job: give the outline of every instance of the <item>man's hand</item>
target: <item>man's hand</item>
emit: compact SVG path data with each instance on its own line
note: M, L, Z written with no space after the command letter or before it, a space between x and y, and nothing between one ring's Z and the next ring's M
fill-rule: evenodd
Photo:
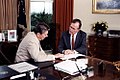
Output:
M55 58L63 58L64 56L64 54L58 53L56 55L55 53Z
M68 50L70 49L64 51L65 56L66 55L70 54L74 54L75 53L74 50Z

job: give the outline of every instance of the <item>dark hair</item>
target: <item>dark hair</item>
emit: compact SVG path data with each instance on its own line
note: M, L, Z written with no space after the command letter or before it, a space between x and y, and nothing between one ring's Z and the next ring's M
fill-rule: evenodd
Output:
M73 19L72 23L74 23L78 22L79 24L79 30L81 28L82 24L80 19Z
M49 31L50 30L49 26L45 23L43 22L38 23L34 28L33 31L35 34L40 33L41 34L45 32L45 31Z

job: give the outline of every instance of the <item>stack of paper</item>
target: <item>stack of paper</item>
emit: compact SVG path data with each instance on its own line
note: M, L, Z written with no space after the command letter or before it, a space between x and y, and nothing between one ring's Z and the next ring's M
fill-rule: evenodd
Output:
M82 54L67 54L69 55L64 55L64 57L60 59L65 60L67 60L72 58L76 58L80 56L86 56Z
M26 62L22 62L20 63L14 64L7 66L10 68L17 71L17 72L21 73L33 70L37 69L37 67L33 65Z
M74 61L68 60L55 64L54 66L56 70L62 71L71 75L74 75L79 73L79 71L80 70L86 69L87 67L86 63L87 64L88 63L88 59L79 59L81 60ZM77 65L78 67L77 69ZM78 68L79 68L79 69L78 71Z

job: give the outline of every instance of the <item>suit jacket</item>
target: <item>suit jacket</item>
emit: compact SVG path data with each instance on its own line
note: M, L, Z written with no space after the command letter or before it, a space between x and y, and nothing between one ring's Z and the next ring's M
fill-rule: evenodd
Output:
M54 55L47 55L43 50L41 47L40 42L37 38L34 32L29 32L22 41L19 46L16 54L15 62L26 61L30 60L31 59L32 59L37 62L43 61L54 60L55 60L55 59Z
M86 33L81 30L77 33L74 47L74 51L75 50L80 53L85 55L87 50L86 39ZM67 32L63 32L58 46L58 52L62 53L62 51L67 49L71 49L70 40L70 36L69 31L65 31Z

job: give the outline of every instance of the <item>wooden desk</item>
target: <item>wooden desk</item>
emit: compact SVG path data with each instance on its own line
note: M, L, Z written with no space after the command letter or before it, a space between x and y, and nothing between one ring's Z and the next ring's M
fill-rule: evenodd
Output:
M94 70L94 76L87 79L88 80L115 80L120 79L120 73L116 68L113 63L109 61L103 60L97 58L93 58L89 57L89 63L88 64L92 66L93 66ZM103 70L100 70L99 68L99 64L102 60L103 64Z
M0 66L0 80L31 80L30 77L30 72L33 71L37 70L38 68L32 65L25 62L20 62L22 63L18 63L10 65L6 65ZM19 76L22 75L24 76ZM29 68L29 69L28 70L28 68ZM26 75L23 75L24 74Z
M105 36L107 37L102 36L98 37L100 36L90 35L88 37L88 55L98 58L110 61L114 62L112 61L116 61L120 60L120 37L109 37Z
M118 71L117 70L115 66L114 66L112 62L107 61L96 58L94 58L88 57L88 64L89 66L93 66L94 74L94 75L95 76L89 77L85 80L119 80L120 78L120 72ZM63 72L55 70L53 66L54 64L54 62L45 62L43 63L37 63L37 64L40 68L41 69L37 72L40 72L41 76L46 77L46 80L63 80L61 79L65 77L68 76L73 79L74 78L77 76L72 76ZM103 70L99 70L99 66L97 65L102 61L103 62L104 70L102 71ZM48 77L49 74L50 77ZM69 80L71 80L70 78Z
M9 80L9 77L13 76L18 74L19 73L13 70L8 67L6 66L8 65L3 65L5 66L0 66L0 80Z
M93 66L94 75L91 77L87 77L87 79L85 80L120 80L120 73L116 68L112 62L107 61L96 58L88 57L87 56L88 60L88 66ZM55 61L41 62L32 64L35 65L39 67L39 69L34 72L38 75L39 74L40 74L40 78L45 78L42 80L61 80L65 77L67 76L72 79L65 79L67 80L71 80L79 76L79 75L72 76L66 73L56 70L55 71L54 64L59 62L62 60L56 60L56 63ZM0 80L9 80L9 77L14 76L14 75L19 74L19 73L15 71L10 69L6 66L1 66L0 69ZM98 66L102 60L103 63L103 70L99 68L101 67L99 66ZM14 79L17 80L26 80L26 78L17 78L19 79ZM3 76L3 73L7 73L5 74Z

